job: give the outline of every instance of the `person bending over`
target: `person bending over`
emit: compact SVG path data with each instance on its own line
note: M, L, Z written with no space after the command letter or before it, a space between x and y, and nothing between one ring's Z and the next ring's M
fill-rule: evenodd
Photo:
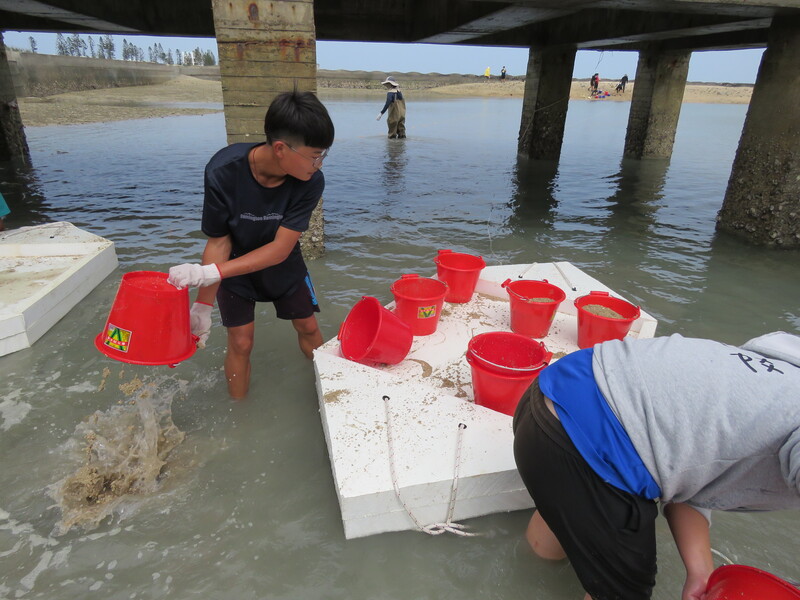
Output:
M193 334L200 336L199 345L203 347L211 329L211 311L216 297L222 322L227 329L227 350L224 365L230 396L238 399L247 395L250 378L250 356L254 341L255 302L272 302L278 318L291 321L297 333L300 348L308 359L323 340L315 315L320 309L300 248L299 237L308 228L310 218L323 193L324 177L320 169L334 138L334 126L325 107L313 93L294 91L278 95L269 106L264 123L266 143L233 143L215 153L205 168L202 232L208 237L202 257L202 264L184 264L170 268L168 281L179 288L200 286L190 312Z
M800 509L800 336L777 332L752 339L740 348L710 340L685 338L679 335L649 339L610 341L568 355L545 369L520 401L514 419L514 455L520 474L537 507L526 532L527 539L538 556L551 559L568 557L589 599L650 599L656 572L655 520L660 502L686 570L682 600L701 600L714 567L710 547L709 518L711 510L752 511Z

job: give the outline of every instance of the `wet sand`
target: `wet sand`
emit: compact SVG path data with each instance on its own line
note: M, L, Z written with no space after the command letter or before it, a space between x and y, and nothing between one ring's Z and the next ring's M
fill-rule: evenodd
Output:
M58 94L42 98L20 98L19 102L23 123L29 127L76 124L185 115L203 114L221 111L222 95L220 82L185 76L180 76L164 84L80 91ZM457 84L412 91L408 96L499 97L524 97L524 81L494 81ZM748 103L752 92L752 85L699 84L688 83L683 102L712 103ZM373 96L382 98L385 91L378 89L332 88L320 87L320 97ZM613 91L616 81L600 86L600 90L608 90L611 95L599 101L630 101L634 84L628 84L625 94L617 94ZM587 81L573 81L570 96L574 100L591 100ZM207 105L220 104L219 108Z

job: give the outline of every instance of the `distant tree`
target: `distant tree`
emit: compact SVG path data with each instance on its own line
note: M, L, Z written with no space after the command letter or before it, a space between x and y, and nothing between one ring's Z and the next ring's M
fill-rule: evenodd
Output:
M149 62L156 62L155 51L154 47L152 46L148 46L148 52Z
M57 33L56 44L56 50L58 55L63 55L65 56L69 54L67 43L62 33Z
M114 46L114 39L110 36L112 35L108 33L101 37L103 44L104 49L105 47L104 57L113 60L116 58L116 49Z
M29 40L31 51L34 54L38 53L37 52L37 45L35 39L31 36L29 36Z
M79 34L75 33L68 38L67 42L70 55L79 57L83 55L82 53L82 49L85 44L81 38Z
M90 51L90 55L92 58L96 58L96 54L94 42L93 38L90 35L88 38L89 47Z
M215 56L212 51L208 50L203 53L203 66L212 66L216 65L216 60Z
M193 54L190 52L184 52L183 55L183 61L182 61L184 65L192 65L194 64L193 59Z
M193 52L193 64L196 65L202 65L203 63L203 54L200 48L198 47L197 46Z
M180 66L181 64L182 66L182 56L180 50L176 49L175 52L175 64Z

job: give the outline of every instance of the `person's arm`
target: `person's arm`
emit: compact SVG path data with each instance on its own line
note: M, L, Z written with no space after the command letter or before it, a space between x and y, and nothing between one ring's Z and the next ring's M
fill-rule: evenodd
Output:
M215 264L219 265L229 260L232 246L230 235L216 238L208 238L202 257L202 265ZM206 287L200 287L197 296L196 301L205 303L213 306L219 284L217 283Z
M282 263L289 255L303 233L280 226L274 240L237 258L220 263L216 262L222 279L250 273L264 269L268 267ZM204 263L206 257L204 252Z
M666 518L687 573L682 595L682 600L701 600L706 590L708 578L714 569L710 543L709 523L706 517L689 505L684 503L669 503L664 506L664 514Z

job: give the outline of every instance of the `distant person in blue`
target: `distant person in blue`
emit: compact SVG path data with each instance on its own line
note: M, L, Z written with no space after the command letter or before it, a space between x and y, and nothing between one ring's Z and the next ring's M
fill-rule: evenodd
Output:
M230 395L235 399L243 398L248 392L251 372L250 356L254 343L255 302L272 302L278 319L291 320L302 352L310 359L323 340L315 315L320 309L298 240L308 228L311 215L322 195L325 183L321 168L334 139L334 126L325 107L313 93L293 91L277 95L266 113L264 127L266 142L232 144L215 153L205 168L205 190L201 230L208 237L201 264L184 264L170 268L168 281L179 288L200 287L190 312L192 332L199 337L199 346L203 347L210 332L212 307L216 298L222 322L227 329L227 351L223 365Z
M646 600L651 597L656 575L656 521L660 503L686 571L681 600L703 600L713 565L710 538L710 511L760 511L800 509L800 336L778 331L750 340L741 347L677 335L648 339L613 340L569 354L543 370L519 403L513 422L515 461L536 508L525 535L536 554L548 559L568 558L590 600Z
M5 231L5 219L11 212L4 198L0 192L0 232Z
M388 90L385 105L377 116L376 120L380 120L385 112L388 110L387 125L388 123L388 136L390 139L401 138L406 138L406 130L405 126L406 112L406 107L404 98L398 84L393 77L389 76L381 84Z

